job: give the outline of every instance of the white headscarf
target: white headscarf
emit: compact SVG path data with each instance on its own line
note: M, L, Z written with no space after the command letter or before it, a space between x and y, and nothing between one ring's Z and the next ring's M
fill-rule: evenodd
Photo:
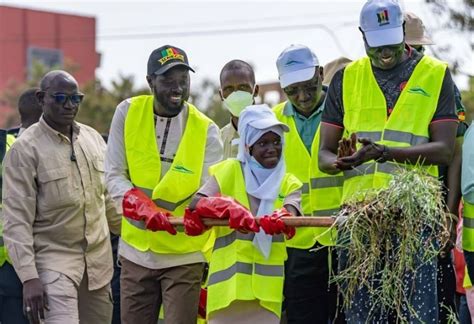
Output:
M284 132L289 130L287 126L277 120L272 110L266 105L254 105L248 107L242 111L239 118L238 129L240 137L239 148L237 158L242 164L247 193L261 200L256 216L261 216L271 214L274 208L274 202L278 196L282 180L285 174L285 165L284 160L281 156L278 163L274 168L268 169L260 165L250 154L249 149L256 142L266 133L272 132L280 136L282 143L284 142ZM255 236L254 243L266 258L269 256L271 247L272 235L266 235L261 229Z

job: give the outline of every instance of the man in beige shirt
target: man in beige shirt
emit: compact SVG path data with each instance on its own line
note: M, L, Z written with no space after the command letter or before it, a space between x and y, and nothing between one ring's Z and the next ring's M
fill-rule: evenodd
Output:
M220 73L220 85L219 94L223 102L223 106L230 112L230 122L221 129L220 132L224 147L224 159L237 157L239 137L237 130L238 120L241 111L246 107L255 103L254 98L258 95L259 87L255 81L255 75L252 67L247 62L236 59L225 64Z
M3 180L4 239L15 269L23 285L23 304L30 323L38 323L44 318L46 323L106 323L110 323L112 312L110 285L113 269L108 222L113 233L120 231L120 218L112 204L107 204L104 181L104 160L105 144L99 133L87 126L74 121L83 96L79 91L77 82L71 75L63 71L52 71L43 76L37 98L44 111L43 116L38 123L28 128L12 146L5 158Z

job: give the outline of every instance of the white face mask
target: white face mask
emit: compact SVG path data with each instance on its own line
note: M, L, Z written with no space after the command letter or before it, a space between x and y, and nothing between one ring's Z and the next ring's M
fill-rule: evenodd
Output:
M224 106L233 116L238 117L243 110L248 106L253 104L254 100L253 93L239 90L232 93L226 98L223 100Z

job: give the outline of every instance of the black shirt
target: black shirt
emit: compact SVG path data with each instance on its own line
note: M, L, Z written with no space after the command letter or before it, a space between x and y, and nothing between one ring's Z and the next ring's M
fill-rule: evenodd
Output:
M387 114L389 116L401 92L408 81L416 66L423 56L422 54L411 48L408 48L408 58L390 70L384 70L372 66L375 78L385 97L387 105ZM343 124L344 111L342 95L343 91L343 78L344 68L335 74L331 82L326 98L325 107L322 117L322 122L331 124L340 127L344 127ZM438 102L436 111L431 122L448 119L446 120L458 120L455 108L454 85L450 72L446 69Z

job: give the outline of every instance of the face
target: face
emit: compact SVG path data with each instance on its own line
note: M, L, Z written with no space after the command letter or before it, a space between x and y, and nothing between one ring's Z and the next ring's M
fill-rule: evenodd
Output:
M311 80L301 82L289 85L283 89L283 90L290 101L298 110L305 112L312 112L318 105L321 100L322 92L323 69L319 66L316 70L315 74Z
M77 82L70 77L61 75L55 77L49 84L48 88L41 91L37 92L37 97L39 102L43 109L43 114L44 118L52 128L59 130L72 124L76 116L84 95L79 92Z
M280 136L272 132L267 132L256 141L250 148L250 154L265 168L270 169L276 167L281 157L282 145Z
M222 100L228 97L232 93L239 90L243 91L256 95L258 91L258 87L255 87L255 82L252 76L251 72L246 69L239 69L237 70L229 70L223 73L221 79L221 88L219 92ZM254 87L256 88L254 93Z
M147 80L157 103L160 109L171 116L177 115L182 110L184 102L188 99L190 90L190 79L189 70L183 66L176 66L167 71L163 75L147 76Z
M370 47L364 37L364 41L366 52L371 61L373 66L381 69L388 70L394 67L401 61L404 50L404 42L394 45L375 47Z

